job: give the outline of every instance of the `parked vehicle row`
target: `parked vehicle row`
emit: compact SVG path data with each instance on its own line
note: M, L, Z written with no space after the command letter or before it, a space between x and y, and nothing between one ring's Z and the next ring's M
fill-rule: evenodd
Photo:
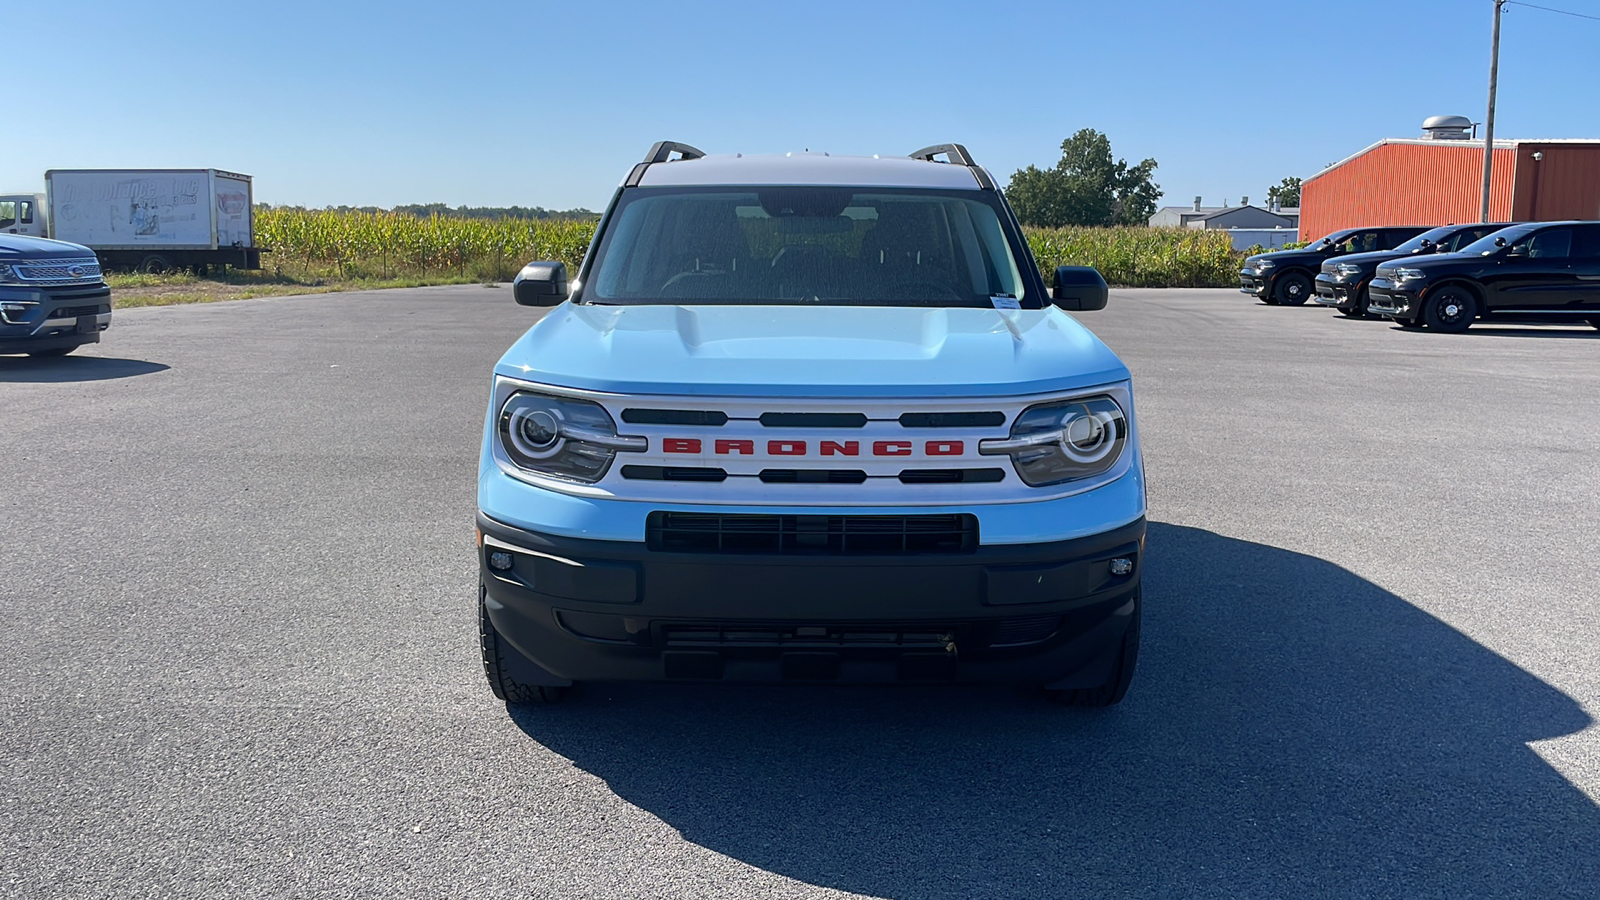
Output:
M1333 257L1390 250L1426 231L1422 226L1398 226L1394 227L1358 228L1338 231L1302 248L1276 251L1248 257L1240 274L1240 291L1257 297L1269 305L1303 305L1314 296L1316 275L1326 260Z
M1446 332L1464 332L1476 321L1528 324L1589 324L1600 329L1600 221L1565 221L1532 223L1488 223L1443 226L1425 231L1415 228L1371 228L1342 230L1306 248L1249 256L1241 273L1241 290L1271 305L1301 305L1311 297L1349 317L1382 316L1406 328L1425 328ZM1309 275L1313 264L1320 268L1313 280Z

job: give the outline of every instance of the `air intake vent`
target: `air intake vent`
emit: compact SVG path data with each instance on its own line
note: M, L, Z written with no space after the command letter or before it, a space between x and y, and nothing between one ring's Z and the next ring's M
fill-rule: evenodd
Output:
M1006 421L1006 414L999 412L953 412L949 413L904 413L899 418L899 423L905 428L950 428L973 427L992 427L1004 425Z
M621 473L624 478L636 480L710 482L722 482L728 477L724 469L712 467L662 467L629 465L622 467Z
M622 411L621 418L627 424L702 426L719 427L727 422L728 416L722 411L703 410L642 409L629 408Z
M789 469L766 469L759 474L760 480L766 483L789 484L860 484L866 482L867 476L863 470Z
M669 512L660 511L651 513L647 520L647 545L651 550L667 552L801 555L903 555L973 553L978 546L977 517L967 514L896 516L765 515Z
M760 423L766 427L821 428L860 428L865 426L868 420L867 415L860 413L791 413L770 412L760 415Z
M928 469L904 470L899 475L899 480L905 484L994 483L1004 480L1004 470L999 468L973 468L969 469Z

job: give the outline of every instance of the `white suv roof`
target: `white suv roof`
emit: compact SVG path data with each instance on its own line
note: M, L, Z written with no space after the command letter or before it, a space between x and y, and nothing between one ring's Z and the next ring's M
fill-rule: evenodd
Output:
M954 145L944 145L908 156L838 156L811 152L768 155L701 155L692 148L663 142L652 149L652 154L630 175L626 183L643 186L710 185L831 185L855 187L915 187L977 190L994 184L988 173L972 163L964 148ZM936 152L950 157L952 162L939 162L930 158ZM671 152L682 152L684 158L667 160Z

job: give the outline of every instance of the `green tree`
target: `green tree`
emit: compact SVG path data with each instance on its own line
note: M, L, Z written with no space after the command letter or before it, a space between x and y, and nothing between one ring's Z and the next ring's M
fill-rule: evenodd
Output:
M1151 179L1158 164L1151 158L1132 165L1113 157L1110 141L1102 132L1084 128L1062 142L1062 157L1052 169L1040 169L1031 165L1014 173L1004 193L1023 224L1038 227L1133 225L1143 225L1154 212L1161 190Z
M1277 203L1284 207L1298 207L1300 203L1300 196L1302 179L1298 177L1285 177L1277 186L1269 187L1267 191L1267 197L1269 208L1273 203Z

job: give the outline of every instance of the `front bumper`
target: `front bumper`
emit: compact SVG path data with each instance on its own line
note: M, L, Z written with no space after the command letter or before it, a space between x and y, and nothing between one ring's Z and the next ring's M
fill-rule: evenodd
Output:
M1239 291L1263 299L1269 297L1271 285L1271 270L1259 272L1251 269L1244 269L1239 272L1240 284Z
M479 568L489 617L503 638L555 679L565 681L656 681L667 680L904 682L1029 682L1064 688L1102 685L1112 669L1139 599L1145 520L1088 537L1040 544L981 545L962 553L859 556L671 551L636 542L590 540L537 533L480 516ZM489 568L490 554L509 553L513 561L508 572ZM1131 560L1131 572L1112 575L1112 559Z
M1373 279L1368 289L1369 303L1368 309L1371 313L1392 319L1415 320L1419 315L1421 292L1400 288L1396 282L1381 276Z
M1342 281L1337 276L1320 272L1315 278L1315 293L1312 299L1317 303L1343 309L1355 309L1359 294L1359 283Z
M8 286L0 287L0 353L21 353L72 347L100 341L100 333L108 328L111 320L111 294L109 288L102 283L90 286L41 289Z

